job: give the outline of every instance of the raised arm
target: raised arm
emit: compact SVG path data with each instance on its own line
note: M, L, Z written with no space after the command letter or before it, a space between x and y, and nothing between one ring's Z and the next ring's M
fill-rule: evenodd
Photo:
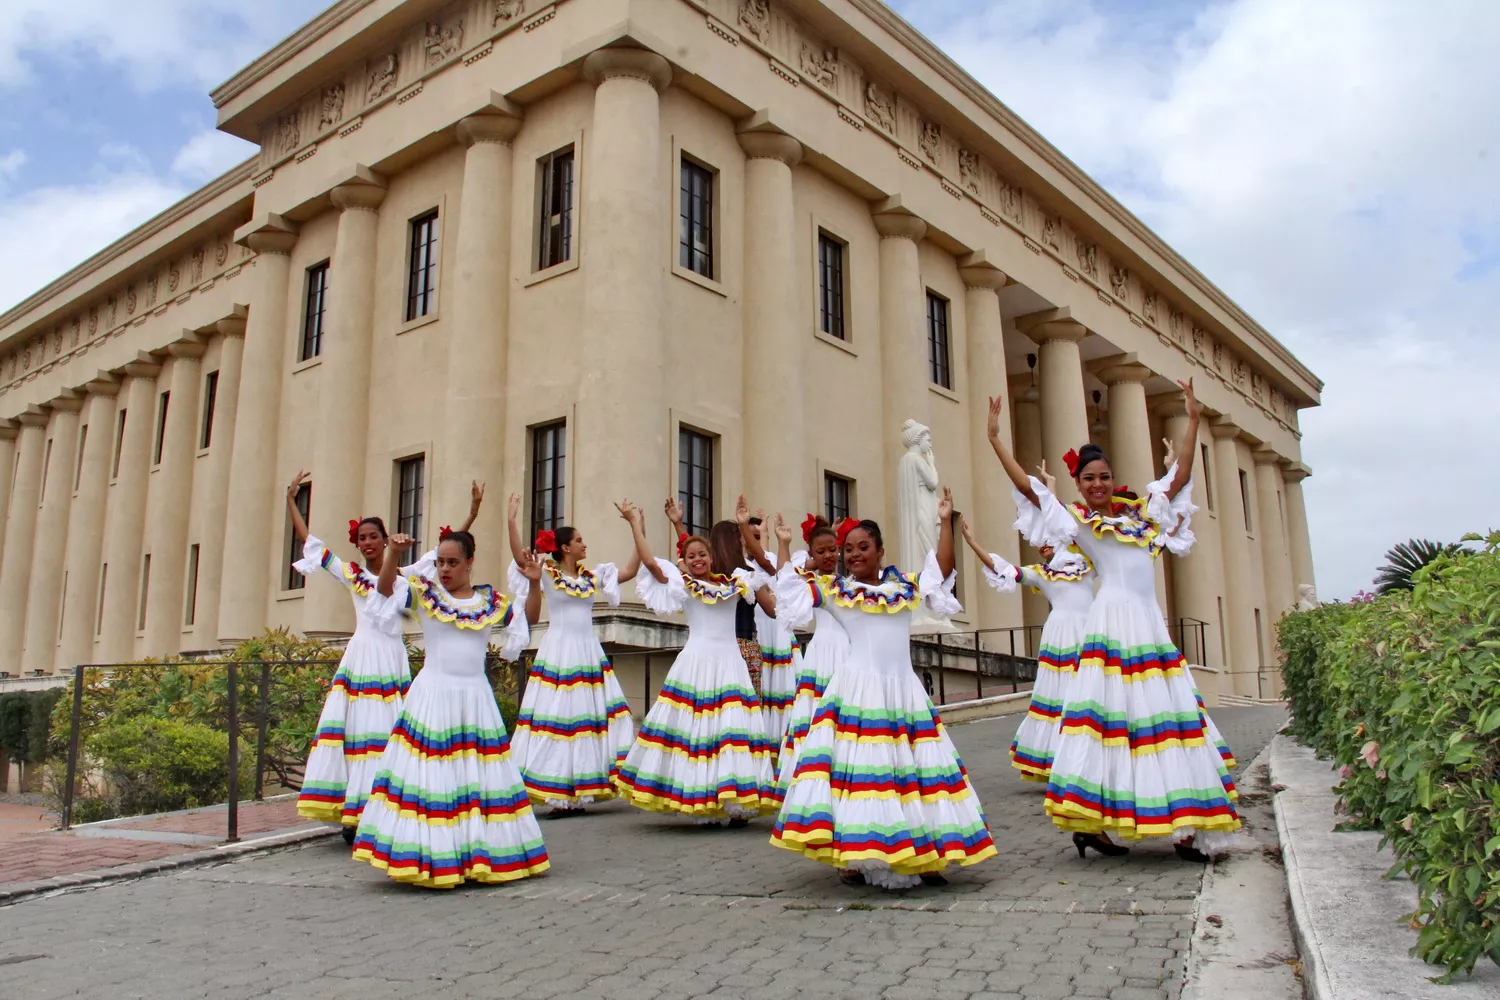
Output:
M953 572L956 564L952 523L953 503L951 489L944 487L943 494L938 506L938 513L940 521L936 555L939 568L945 579Z
M790 526L785 523L781 514L778 512L773 515L772 522L772 529L776 536L778 544L778 566L785 566L790 564L791 558L791 548L792 532Z
M541 585L542 565L534 552L522 552L522 558L517 562L521 572L531 583L526 598L524 610L528 625L535 625L540 619L542 600L542 589Z
M310 474L305 471L299 471L287 489L286 494L286 501L293 529L299 541L305 542L309 534L309 529L296 503L296 498L302 484L308 479Z
M1002 406L1002 397L996 396L989 399L988 436L991 446L1005 471L1019 493L1035 506L1040 506L1038 499L1031 487L1030 480L1023 468L1002 442L999 431Z
M1172 481L1168 485L1166 493L1169 500L1174 499L1190 479L1195 455L1199 429L1201 408L1194 391L1192 378L1185 382L1179 381L1184 393L1188 420L1183 439L1177 446L1177 469Z
M756 604L770 617L775 618L777 614L776 601L774 595L769 587L762 586L754 594Z
M629 561L618 569L618 580L622 583L628 582L634 579L642 566L640 553L636 547L632 547ZM627 498L621 503L614 504L620 515L628 524L633 525L632 512L636 509Z
M736 505L736 518L747 557L770 575L776 571L767 557L761 540L757 538L751 528L750 520L751 515L745 496L740 493Z
M679 501L674 497L669 497L664 504L664 511L672 526L674 537L680 537L686 533L683 509Z
M644 515L638 508L630 507L626 504L629 511L628 519L630 522L637 555L641 566L648 571L657 582L664 584L668 582L667 576L657 563L650 550L644 527Z
M518 566L524 565L525 557L528 548L522 536L519 524L519 515L522 499L518 493L511 493L508 499L508 510L507 514L509 541L513 557Z
M467 518L461 525L460 530L467 532L471 530L480 510L483 501L485 490L485 484L475 481L471 481L471 504Z
M966 519L960 516L960 526L965 541L981 563L994 574L999 572L995 566L989 554L977 543L972 534L971 528Z
M387 556L383 561L377 584L377 591L383 596L388 597L393 594L395 580L399 572L399 554L411 546L415 541L409 536L398 532L389 536L387 540Z

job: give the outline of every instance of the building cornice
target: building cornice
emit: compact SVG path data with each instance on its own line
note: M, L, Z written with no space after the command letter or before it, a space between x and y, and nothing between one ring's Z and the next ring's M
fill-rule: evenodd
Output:
M1321 391L1325 384L1305 366L1291 352L1205 276L1106 191L1083 170L1051 144L882 0L846 0L851 6L894 37L949 84L980 107L1050 167L1074 185L1109 216L1176 270L1192 287L1246 330L1266 352Z
M242 94L274 72L308 47L348 20L376 0L339 0L209 93L215 108L220 108Z

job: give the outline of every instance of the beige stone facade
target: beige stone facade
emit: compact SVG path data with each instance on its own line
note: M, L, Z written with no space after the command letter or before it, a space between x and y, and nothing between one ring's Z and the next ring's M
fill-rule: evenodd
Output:
M1318 404L1321 383L1264 329L965 73L877 0L342 0L213 92L221 129L259 143L261 152L0 317L0 496L6 503L0 572L0 669L15 675L215 646L277 624L336 634L353 623L338 587L293 587L282 487L299 467L312 470L312 530L341 544L347 518L382 513L393 529L420 504L422 541L463 516L470 478L488 481L491 501L478 522L483 576L500 577L505 492L584 531L594 559L624 559L629 537L610 504L625 495L653 510L697 466L709 515L727 517L738 491L795 519L829 501L892 524L900 425L910 417L931 426L939 469L982 539L1012 560L1020 555L1008 485L984 438L986 394L1006 394L1006 427L1023 462L1050 461L1094 434L1112 451L1120 477L1139 488L1161 464L1161 439L1186 425L1174 379L1192 377L1210 414L1199 444L1197 550L1160 574L1169 618L1205 622L1189 656L1219 670L1218 689L1249 696L1275 689L1273 623L1313 574L1303 502L1298 409ZM962 564L967 630L1037 624L1045 605L983 588L969 559ZM660 644L664 633L627 608L600 621L617 650ZM652 518L651 538L666 549L666 521Z

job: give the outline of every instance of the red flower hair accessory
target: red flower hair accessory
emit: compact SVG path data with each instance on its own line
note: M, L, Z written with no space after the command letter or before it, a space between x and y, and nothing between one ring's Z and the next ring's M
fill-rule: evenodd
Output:
M555 553L557 549L554 530L542 530L536 537L534 544L534 549L539 552L547 554Z
M818 519L816 514L812 513L808 513L800 526L804 542L810 544L812 536L818 525Z
M1070 476L1076 478L1078 473L1078 465L1080 457L1076 449L1070 449L1063 457L1064 462L1069 471Z
M690 536L685 532L679 533L677 544L677 553L679 558L682 558L684 554L685 545Z
M854 528L858 527L861 522L850 517L844 517L839 523L836 529L837 540L838 544L841 548L845 543L848 535Z
M439 528L439 541L450 536L454 533L450 525L444 525Z
M358 532L362 520L358 519L350 519L348 523L349 527L349 540L351 544L357 544Z

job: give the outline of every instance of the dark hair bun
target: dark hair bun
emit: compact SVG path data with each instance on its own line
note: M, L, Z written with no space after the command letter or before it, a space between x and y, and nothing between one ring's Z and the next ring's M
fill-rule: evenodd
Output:
M475 537L469 531L452 531L442 536L439 543L451 541L459 544L467 559L472 559L476 551L476 544Z
M1079 449L1077 470L1080 474L1091 462L1102 461L1109 465L1109 461L1103 449L1098 445L1091 442Z

